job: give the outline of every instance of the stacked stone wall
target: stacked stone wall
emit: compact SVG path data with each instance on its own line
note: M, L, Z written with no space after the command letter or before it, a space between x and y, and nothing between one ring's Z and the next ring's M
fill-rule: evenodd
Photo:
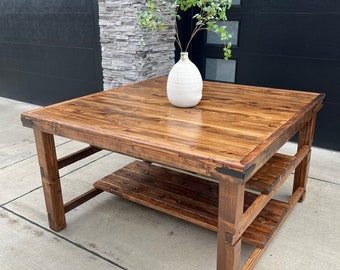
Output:
M137 28L136 16L145 6L145 0L98 0L99 8L100 41L101 43L104 86L104 90L154 77L167 75L174 63L174 31L169 22L170 27L167 31L159 33L148 32ZM166 18L171 22L171 17L169 13Z

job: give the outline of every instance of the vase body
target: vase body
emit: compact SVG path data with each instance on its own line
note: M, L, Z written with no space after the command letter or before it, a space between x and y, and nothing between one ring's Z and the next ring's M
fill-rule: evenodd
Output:
M190 60L187 52L181 52L180 60L176 63L170 71L167 81L167 95L169 102L173 105L177 107L183 107L183 108L196 106L202 98L202 93L203 83L201 75L198 69Z

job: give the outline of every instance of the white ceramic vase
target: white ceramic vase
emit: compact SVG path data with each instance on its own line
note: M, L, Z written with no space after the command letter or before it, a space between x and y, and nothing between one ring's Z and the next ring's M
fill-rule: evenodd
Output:
M199 103L202 98L202 93L203 83L201 75L197 67L190 60L187 52L181 52L181 56L179 61L172 67L168 76L167 83L167 95L169 102L173 105L177 107L194 107Z

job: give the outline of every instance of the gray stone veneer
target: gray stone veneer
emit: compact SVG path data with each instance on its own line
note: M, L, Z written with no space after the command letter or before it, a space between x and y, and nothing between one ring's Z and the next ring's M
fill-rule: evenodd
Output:
M101 43L104 86L104 90L154 77L167 75L174 64L174 32L173 27L165 32L157 34L136 28L136 15L145 7L145 0L98 0L99 8L100 41Z

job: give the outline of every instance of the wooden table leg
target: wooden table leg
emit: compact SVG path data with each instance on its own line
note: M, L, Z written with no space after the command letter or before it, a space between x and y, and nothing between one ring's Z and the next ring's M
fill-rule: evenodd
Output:
M310 160L311 156L311 152L309 152L299 165L297 167L295 171L294 178L293 193L300 187L302 187L305 191L308 177ZM314 134L316 118L316 112L311 119L307 122L299 132L298 145L298 152L303 146L308 145L310 148L312 145ZM306 191L304 192L299 201L301 202L304 200Z
M243 215L244 195L245 189L243 185L232 183L226 180L221 180L219 184L219 206L217 252L217 270L238 270L240 266L241 242L240 236L236 237L237 233L237 229Z
M62 194L59 173L54 139L53 135L42 132L38 130L34 130L35 140L37 149L38 157L41 173L41 177L42 181L46 207L48 216L49 225L51 229L55 231L59 231L63 229L66 225L65 215Z

